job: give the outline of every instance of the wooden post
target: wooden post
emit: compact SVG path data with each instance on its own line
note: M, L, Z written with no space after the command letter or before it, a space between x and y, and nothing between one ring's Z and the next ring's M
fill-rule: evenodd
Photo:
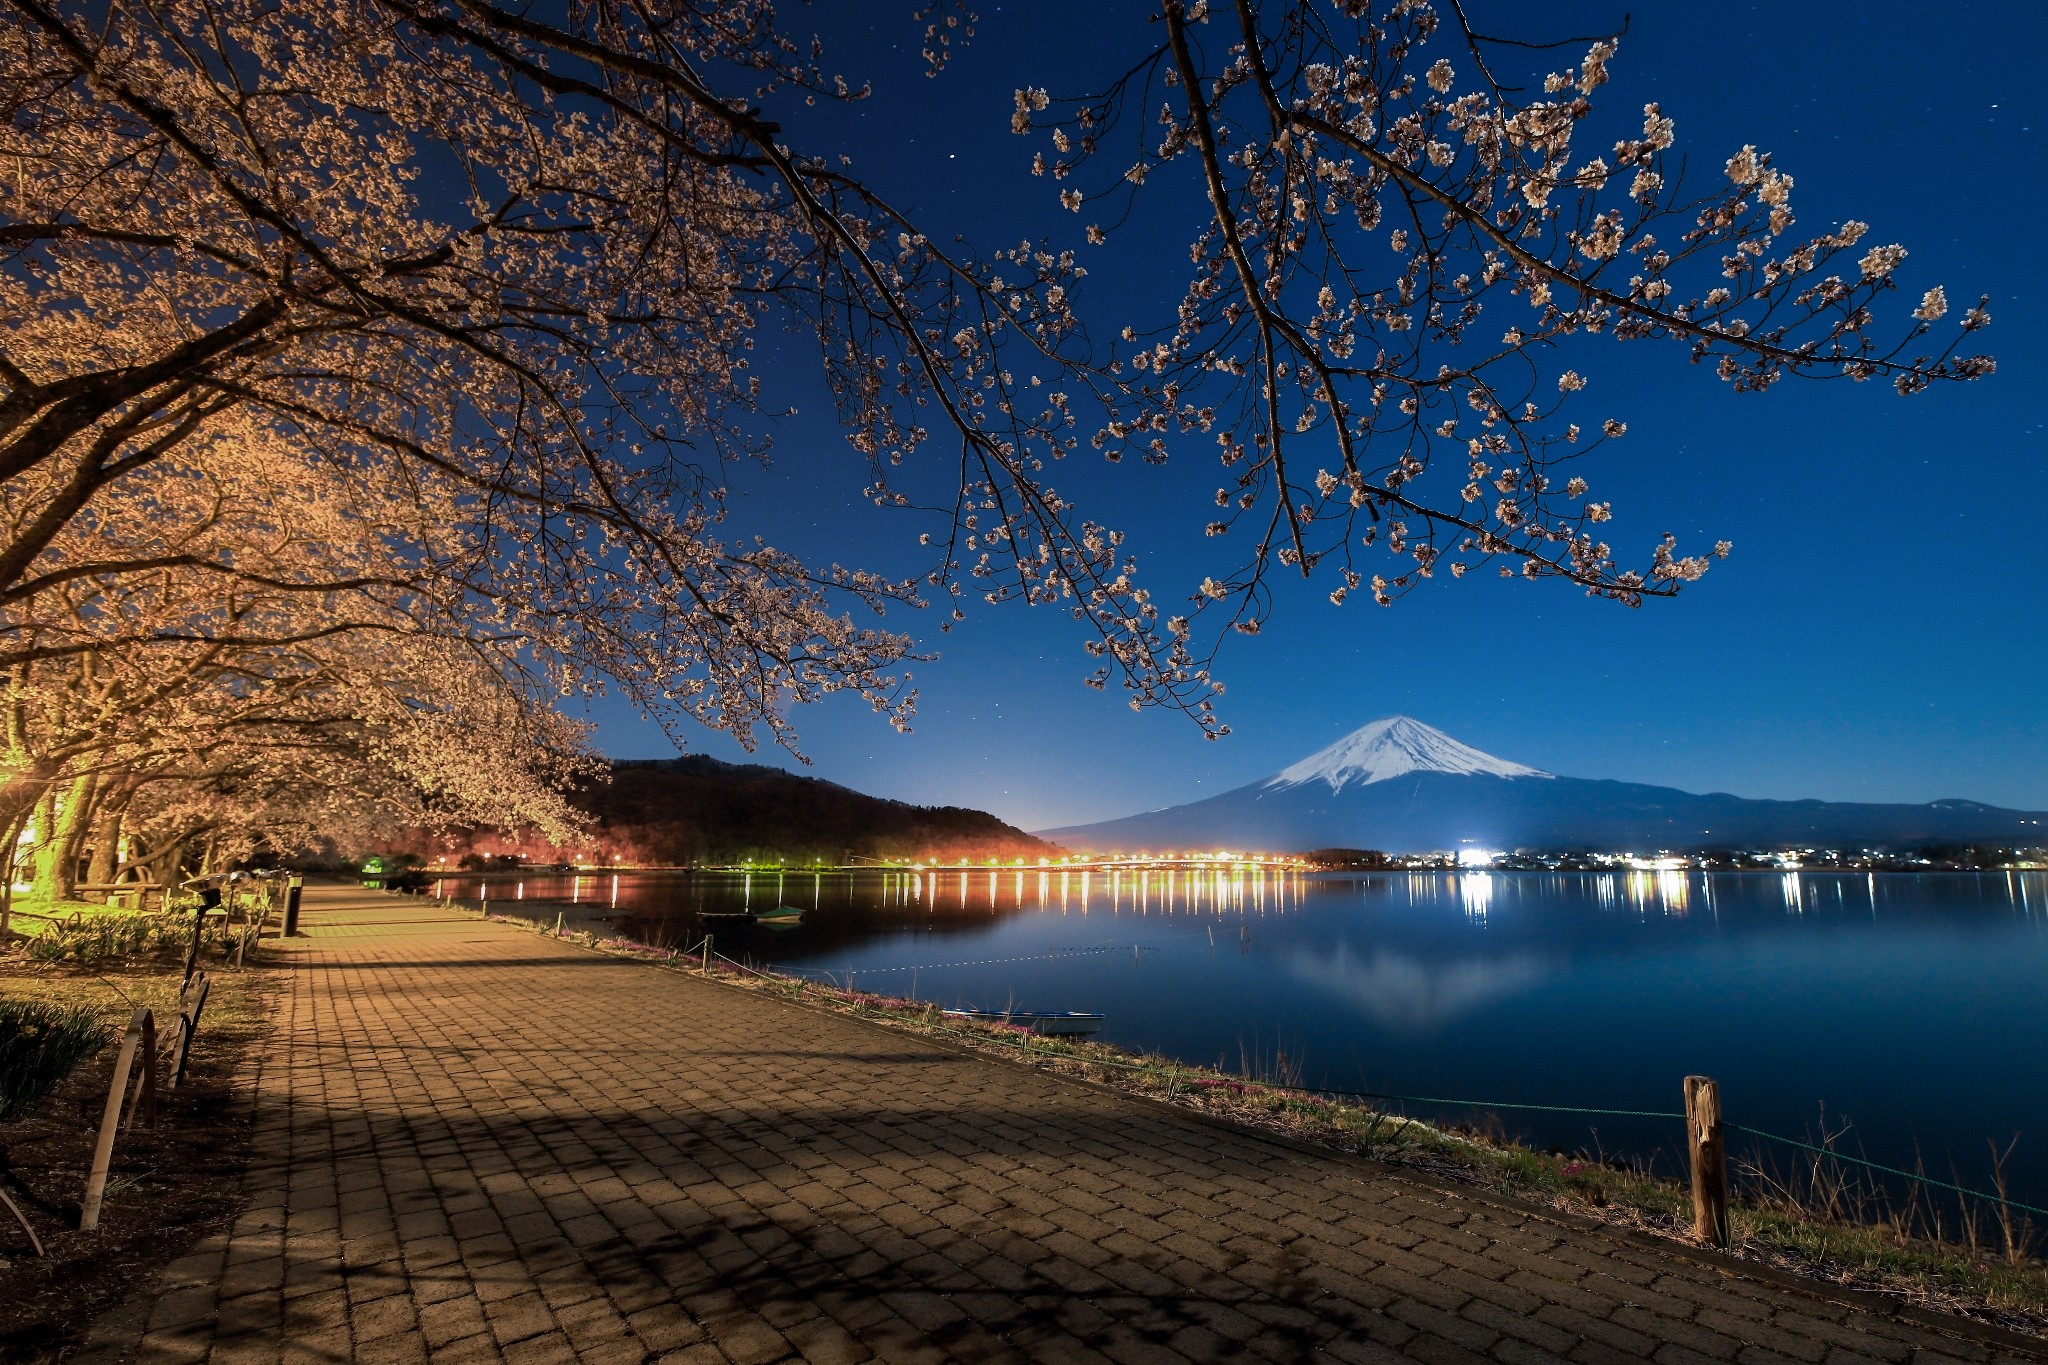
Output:
M200 971L181 993L179 1034L173 1085L182 1086L186 1071L190 1048L210 986L210 979L206 973Z
M1725 1146L1721 1106L1717 1082L1706 1076L1689 1076L1683 1081L1696 1237L1724 1251L1731 1243Z
M708 976L710 972L713 953L713 940L711 935L707 934L703 946L702 973Z
M0 1190L0 1205L9 1210L28 1237L36 1256L40 1258L47 1254L34 1228L20 1208L5 1190Z
M156 1073L157 1049L156 1030L153 1012L146 1010L137 1010L134 1022L140 1024L141 1038L140 1049L143 1065L143 1072L128 1103L122 1127L133 1128L137 1109L141 1108L150 1127L156 1127L157 1078Z
M80 1230L87 1233L96 1230L108 1175L116 1132L121 1122L128 1083L135 1057L144 1035L146 1021L148 1035L153 1039L153 1018L145 1007L136 1010L123 1036L95 1146L93 1158L81 1206Z

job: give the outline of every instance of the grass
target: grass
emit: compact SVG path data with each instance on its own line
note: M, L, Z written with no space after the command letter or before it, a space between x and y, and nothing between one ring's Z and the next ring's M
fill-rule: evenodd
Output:
M15 1119L43 1098L79 1065L104 1047L110 1034L105 1022L91 1008L25 998L15 999L0 995L0 1123Z
M15 934L30 938L37 937L52 927L79 917L89 918L118 912L106 905L82 900L31 901L16 897L10 907L11 927Z
M1636 1159L1539 1151L1513 1140L1497 1118L1473 1125L1442 1126L1303 1089L1297 1066L1278 1054L1265 1063L1246 1057L1248 1076L1073 1038L1040 1036L1020 1027L949 1020L930 1002L846 989L804 978L762 972L714 958L713 979L958 1043L1271 1131L1297 1140L1458 1181L1619 1226L1692 1243L1690 1189ZM1731 1209L1735 1254L1804 1276L1984 1319L2027 1334L2048 1335L2048 1265L2042 1264L2038 1231L1996 1200L1965 1201L1943 1214L1927 1190L1891 1191L1832 1155L1804 1157L1798 1168L1774 1169L1756 1155L1735 1162L1736 1199ZM562 939L679 970L701 971L701 958L676 957L670 947L570 930ZM486 917L554 936L554 926L491 912Z

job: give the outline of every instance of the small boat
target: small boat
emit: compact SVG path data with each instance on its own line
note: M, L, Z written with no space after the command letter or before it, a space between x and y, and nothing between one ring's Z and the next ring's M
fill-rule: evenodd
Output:
M699 913L698 918L706 920L741 921L772 927L790 927L799 924L806 911L800 908L785 906L779 906L770 909Z
M1039 1034L1072 1036L1089 1035L1099 1032L1105 1021L1104 1014L1080 1011L1048 1012L1021 1010L982 1010L969 1007L942 1010L945 1017L963 1021L990 1024L1002 1024L1026 1029Z

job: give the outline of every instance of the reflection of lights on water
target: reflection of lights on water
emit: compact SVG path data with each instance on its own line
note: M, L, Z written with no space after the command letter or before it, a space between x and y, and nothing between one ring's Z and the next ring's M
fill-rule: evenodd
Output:
M1494 893L1494 879L1490 873L1480 872L1469 872L1459 875L1456 879L1465 913L1469 919L1485 920Z
M1630 898L1640 907L1646 908L1653 902L1659 904L1666 913L1684 914L1687 908L1690 880L1684 873L1670 870L1652 871L1639 870L1629 873L1628 886Z
M1781 875L1781 888L1788 913L1803 913L1805 908L1803 890L1800 875L1794 871Z
M991 913L1033 909L1092 912L1096 896L1106 896L1112 914L1164 915L1285 913L1300 906L1311 882L1296 870L1245 865L1168 868L1097 866L1060 867L1050 864L1037 867L1035 879L1027 866L885 870L879 879L879 900L885 906L918 904L928 915L938 910L941 896L963 909L981 906L984 891ZM811 877L814 908L822 907L825 873L782 869L734 869L724 887L737 887L742 908L753 909L755 879L762 880L762 903L790 904L789 877ZM623 885L623 874L611 873L608 896L611 906L634 903L642 888ZM569 876L568 900L580 904L596 887L584 888L585 873ZM706 893L718 899L717 883L696 882L692 899L698 909L709 908ZM544 882L536 888L535 896L548 900L562 895ZM436 889L460 892L464 882L439 879ZM527 900L525 881L514 882L515 898ZM856 902L855 886L849 880L845 894L848 905ZM478 879L474 884L486 899L490 884Z

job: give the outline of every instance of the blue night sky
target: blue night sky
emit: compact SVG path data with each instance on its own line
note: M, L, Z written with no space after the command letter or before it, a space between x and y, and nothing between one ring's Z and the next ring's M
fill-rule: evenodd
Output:
M1090 692L1078 625L1058 612L981 606L943 637L937 609L888 617L941 654L915 669L921 696L914 733L901 737L856 700L797 715L812 774L904 801L980 806L1029 829L1106 818L1210 795L1264 776L1375 717L1404 712L1491 752L1555 772L1770 797L1916 801L1953 796L2048 809L2048 536L2041 393L2047 351L2040 224L2048 219L2046 5L1698 5L1641 7L1597 102L1626 111L1659 100L1698 176L1751 142L1797 179L1793 204L1808 232L1854 217L1912 251L1887 306L1900 332L1922 289L1940 281L1957 309L1989 292L1997 376L1904 399L1880 385L1787 382L1763 395L1734 395L1675 345L1603 345L1583 369L1630 435L1584 471L1615 508L1612 540L1638 561L1667 529L1691 552L1726 537L1736 553L1679 596L1632 611L1560 584L1438 579L1390 607L1327 603L1328 582L1285 592L1263 636L1233 643L1218 667L1233 735L1213 745L1177 714L1132 714L1117 691ZM790 7L792 24L817 23L840 70L876 83L872 101L827 113L780 109L797 140L838 150L936 236L960 232L985 248L1080 228L1026 168L1039 142L1008 134L1013 89L1030 83L1068 94L1096 88L1152 40L1143 3L1048 3L982 8L978 36L938 79L921 74L909 4ZM767 371L804 413L777 426L775 467L743 481L732 524L806 556L915 572L920 520L862 501L863 469L830 423L822 390L793 338ZM1096 516L1130 531L1145 580L1168 602L1232 561L1199 535L1216 470L1210 452L1195 445L1166 469L1072 461L1055 482ZM1091 255L1080 308L1099 331L1172 314L1191 228L1160 195L1157 236L1132 231ZM1475 6L1481 30L1532 37L1611 31L1625 5ZM626 705L597 705L598 745L618 758L671 754L674 745ZM721 734L685 735L689 748L734 760L746 756ZM755 757L795 769L786 752Z

